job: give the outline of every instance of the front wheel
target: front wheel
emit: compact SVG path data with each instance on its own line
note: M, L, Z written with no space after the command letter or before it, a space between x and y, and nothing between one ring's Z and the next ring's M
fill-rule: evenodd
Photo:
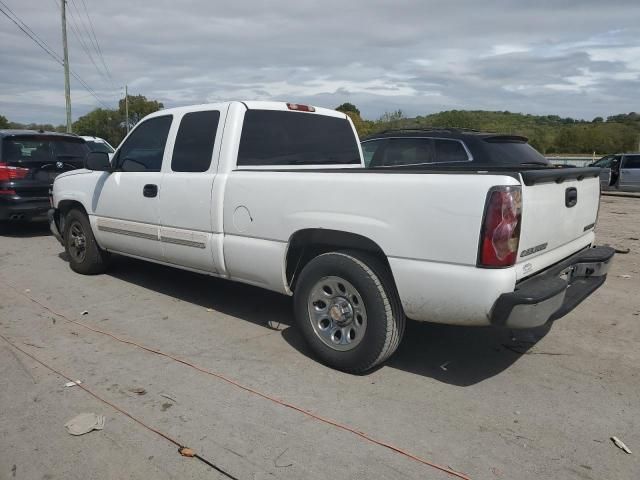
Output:
M92 275L102 273L107 269L109 258L109 254L100 248L97 243L93 234L89 220L85 213L76 209L70 210L65 219L65 229L64 236L65 248L68 255L71 268L76 272L87 275Z
M334 368L351 373L363 373L382 363L396 351L404 332L405 318L389 269L375 257L359 252L347 251L325 253L311 260L302 271L296 286L294 296L295 317L305 339L313 351L323 363Z

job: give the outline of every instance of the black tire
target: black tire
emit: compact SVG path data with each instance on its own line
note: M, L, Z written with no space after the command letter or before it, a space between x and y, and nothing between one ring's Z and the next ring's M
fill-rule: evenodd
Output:
M64 239L65 249L68 256L71 269L78 273L86 275L93 275L103 273L107 269L110 257L109 253L101 249L96 242L88 217L83 211L76 209L72 209L67 214L65 218L64 233ZM81 254L79 245L76 240L81 234L84 239L84 246L83 253Z
M362 374L387 360L396 351L404 332L406 320L392 276L387 266L374 256L359 251L341 251L321 254L310 261L303 269L295 286L294 299L294 311L296 320L304 338L311 349L321 362L333 368L350 373ZM338 277L345 280L354 287L363 301L366 312L366 328L359 343L347 351L338 351L330 346L327 339L323 340L312 322L316 321L309 302L313 302L313 293L324 279Z

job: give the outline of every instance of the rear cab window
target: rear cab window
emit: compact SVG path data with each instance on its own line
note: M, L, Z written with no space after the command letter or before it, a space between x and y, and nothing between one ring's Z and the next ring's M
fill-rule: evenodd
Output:
M240 141L237 163L239 167L275 166L309 166L340 165L360 165L361 161L357 138L348 120L344 118L301 112L251 109L246 111Z

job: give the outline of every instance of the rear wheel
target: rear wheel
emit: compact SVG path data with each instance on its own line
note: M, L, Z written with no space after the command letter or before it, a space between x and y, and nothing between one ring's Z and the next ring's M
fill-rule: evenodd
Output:
M295 289L294 304L296 319L305 339L313 351L322 362L334 368L352 373L362 373L382 363L394 353L398 346L404 331L405 319L391 275L387 267L376 258L361 252L346 251L322 254L309 262L302 271Z
M66 251L69 257L70 266L75 272L89 275L102 273L107 269L109 258L109 254L98 246L92 231L88 217L84 212L76 209L70 210L65 219L65 229L64 238Z

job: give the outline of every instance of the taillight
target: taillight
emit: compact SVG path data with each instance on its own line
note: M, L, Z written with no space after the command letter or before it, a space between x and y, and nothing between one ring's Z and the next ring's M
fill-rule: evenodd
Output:
M485 209L480 241L478 266L492 268L508 267L514 265L516 261L519 242L521 219L521 188L512 186L493 187L489 192Z
M301 111L308 112L315 112L315 108L312 106L300 104L291 103L287 103L287 106L289 110Z
M22 179L26 177L29 173L29 169L21 167L10 166L6 163L0 162L0 181L9 181L13 180Z

